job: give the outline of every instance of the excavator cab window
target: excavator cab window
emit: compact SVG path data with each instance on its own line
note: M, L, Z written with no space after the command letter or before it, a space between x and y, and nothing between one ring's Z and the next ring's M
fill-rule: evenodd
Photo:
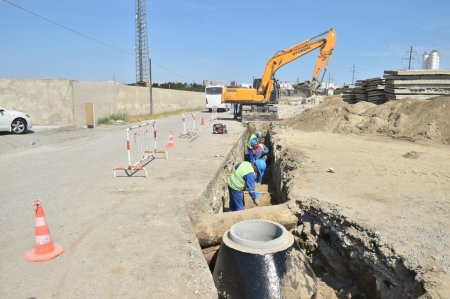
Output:
M262 79L260 78L256 79L254 79L253 84L253 88L257 90L258 90L261 84Z

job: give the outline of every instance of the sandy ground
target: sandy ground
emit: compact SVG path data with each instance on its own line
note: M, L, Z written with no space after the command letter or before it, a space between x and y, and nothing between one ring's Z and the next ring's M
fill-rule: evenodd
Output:
M17 136L0 133L0 227L3 243L1 249L0 293L9 298L106 298L115 297L146 298L216 298L217 294L207 265L193 233L185 207L186 203L199 197L232 146L244 129L238 122L226 121L229 135L210 135L211 122L207 121L199 138L193 141L175 138L176 147L169 150L169 160L157 159L148 164L149 178L112 178L112 167L126 164L125 143L125 127L110 127L85 130L58 129ZM419 273L420 278L444 298L449 298L450 241L450 153L448 145L422 141L414 143L375 135L358 135L306 132L287 128L278 130L284 145L297 155L302 166L295 171L294 192L303 198L318 198L323 205L332 205L349 219L375 231L381 240L403 256L405 264ZM63 255L48 263L27 263L23 254L34 246L34 216L32 204L37 197L42 199L53 239L66 250ZM175 135L182 127L179 117L159 121L160 145L165 147L169 130L173 128ZM333 107L334 114L346 111ZM261 185L258 190L267 191L267 185ZM268 194L261 203L269 204ZM395 128L402 128L402 122Z
M38 130L34 133L17 136L0 133L0 229L2 237L0 283L1 298L216 298L217 294L208 268L191 227L185 208L186 203L199 197L215 172L224 162L225 156L244 130L240 123L232 121L219 121L227 123L228 135L213 135L209 114L204 114L208 125L202 127L200 137L193 141L175 137L176 147L169 149L169 160L157 159L146 166L150 177L113 178L112 172L113 166L126 165L125 136L125 126L75 130L62 128L49 131ZM42 263L30 263L25 260L24 253L34 247L34 214L33 201L41 197L53 240L64 248L65 253L50 262ZM159 146L166 149L170 128L176 136L182 129L181 117L158 121Z
M318 132L306 132L289 128L278 129L280 139L298 158L302 166L296 170L294 181L294 192L304 199L311 198L317 199L323 204L331 204L341 213L353 221L373 230L383 242L390 245L399 254L404 257L404 264L418 272L421 279L427 282L427 287L436 291L436 298L450 298L450 292L450 167L450 150L448 145L429 142L414 142L395 140L389 137L369 135L349 135ZM336 172L329 172L330 167Z

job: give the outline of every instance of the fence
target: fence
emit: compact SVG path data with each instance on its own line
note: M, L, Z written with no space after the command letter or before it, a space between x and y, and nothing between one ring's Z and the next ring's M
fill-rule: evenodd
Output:
M126 129L126 141L128 165L126 166L120 166L113 168L113 176L116 177L116 171L121 170L125 172L127 176L131 176L140 171L145 171L145 177L148 177L148 173L144 166L157 157L156 154L165 154L167 160L168 158L168 153L162 150L158 150L156 141L157 137L157 130L156 121L148 122L135 126ZM153 150L151 147L151 130L153 134Z
M196 118L195 113L184 113L182 117L183 132L178 134L179 139L180 138L191 138L199 135L199 131L196 127Z

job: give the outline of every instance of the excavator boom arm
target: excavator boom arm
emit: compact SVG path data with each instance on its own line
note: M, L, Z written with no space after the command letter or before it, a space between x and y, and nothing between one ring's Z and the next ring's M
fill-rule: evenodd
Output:
M312 84L317 85L319 75L324 66L327 70L334 48L336 39L335 31L332 27L329 31L312 38L306 40L292 47L276 53L267 63L261 80L261 84L258 89L257 93L262 95L266 98L270 97L273 87L274 76L277 70L283 66L320 47L320 50L312 78ZM321 38L322 36L326 37Z

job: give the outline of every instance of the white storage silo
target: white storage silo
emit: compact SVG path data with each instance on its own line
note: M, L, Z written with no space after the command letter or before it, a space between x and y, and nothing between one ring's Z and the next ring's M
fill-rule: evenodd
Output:
M428 61L429 69L436 70L440 69L439 68L440 58L440 54L438 50L432 50L429 57Z
M429 54L426 52L425 52L422 57L423 61L422 59L422 69L428 69L429 67Z

